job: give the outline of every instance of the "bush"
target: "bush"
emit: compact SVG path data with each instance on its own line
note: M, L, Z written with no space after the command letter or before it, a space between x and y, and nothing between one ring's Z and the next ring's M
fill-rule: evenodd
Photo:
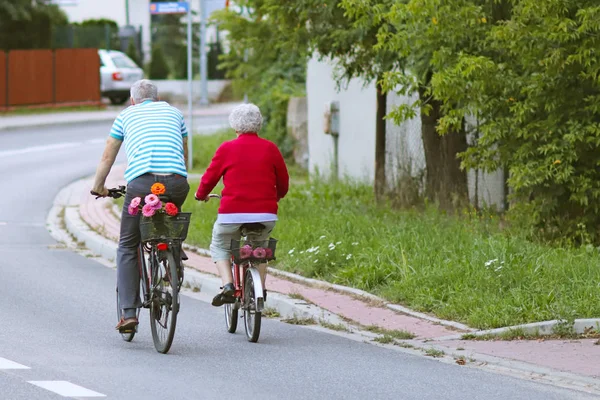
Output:
M157 46L153 46L151 56L151 61L149 67L149 79L167 79L170 73L169 67L168 65L161 47Z
M130 38L126 54L139 66L143 65L142 64L138 52L137 47L135 44L135 40L132 38Z

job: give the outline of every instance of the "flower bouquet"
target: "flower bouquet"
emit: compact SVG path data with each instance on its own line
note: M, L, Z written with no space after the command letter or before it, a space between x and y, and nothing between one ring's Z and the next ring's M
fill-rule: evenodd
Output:
M250 261L262 263L275 260L275 254L277 239L271 238L264 241L248 241L242 246L242 241L232 240L231 248L234 260L238 264L245 261Z
M138 215L141 210L142 216L140 223L141 241L173 239L185 240L186 239L191 213L181 213L176 205L171 202L162 201L160 196L166 195L166 187L161 183L154 183L150 189L150 193L144 197L143 202L141 197L137 197L133 198L128 206L128 213L133 216Z

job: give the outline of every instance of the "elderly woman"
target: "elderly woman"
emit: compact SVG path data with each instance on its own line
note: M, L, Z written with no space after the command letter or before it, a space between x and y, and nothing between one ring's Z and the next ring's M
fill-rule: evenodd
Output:
M207 201L210 193L222 177L224 185L217 219L214 225L210 248L212 261L215 262L223 283L223 291L213 298L212 305L217 306L234 302L234 289L231 267L231 252L230 247L232 239L240 240L240 227L246 223L262 223L266 228L261 236L254 240L267 240L277 221L278 201L287 194L289 183L289 178L285 162L278 148L274 143L259 137L257 133L262 125L262 116L258 107L252 104L244 104L235 108L229 116L230 124L237 134L237 138L222 144L217 150L207 170L203 175L195 196L197 200ZM266 265L259 266L262 283L265 288Z

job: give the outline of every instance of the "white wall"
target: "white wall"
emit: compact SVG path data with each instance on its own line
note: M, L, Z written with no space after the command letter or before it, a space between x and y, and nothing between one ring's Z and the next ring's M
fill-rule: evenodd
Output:
M347 175L353 178L372 182L374 178L375 132L376 118L376 91L373 83L365 86L362 81L355 79L340 90L336 90L331 62L322 62L313 57L308 64L307 79L308 128L309 168L312 173L316 170L329 173L333 158L333 142L332 137L323 133L323 117L326 102L339 101L340 107L339 166L340 176ZM418 116L397 126L391 119L386 122L386 173L389 184L394 185L402 174L409 174L417 179L423 189L426 167L421 132L421 122ZM469 196L472 202L477 201L479 206L494 205L499 209L504 208L504 175L502 171L487 174L480 171L469 171L467 175ZM416 94L409 97L390 93L387 98L388 102L387 112L401 104L413 104L417 98Z
M332 101L340 101L339 172L341 176L346 175L359 179L372 180L374 176L375 128L376 112L376 93L373 83L365 87L362 81L355 79L350 82L344 90L337 91L332 77L333 69L330 63L319 61L315 57L308 63L307 78L309 154L310 154L309 167L313 172L317 169L329 174L333 159L333 138L323 133L323 117L326 103Z

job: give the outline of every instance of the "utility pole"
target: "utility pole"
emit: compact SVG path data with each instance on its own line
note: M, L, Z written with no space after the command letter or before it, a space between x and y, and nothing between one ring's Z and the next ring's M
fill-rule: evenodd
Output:
M200 0L200 60L200 70L201 88L201 92L200 105L208 105L209 101L208 100L207 73L207 64L206 41L207 8L206 0Z
M129 0L125 0L125 4L126 20L126 26L128 26L130 25L130 21L129 4Z
M188 129L188 170L192 171L193 163L193 88L193 70L192 39L192 17L191 4L188 2L188 15L187 38L187 67L189 91L188 94L188 122L189 120Z

